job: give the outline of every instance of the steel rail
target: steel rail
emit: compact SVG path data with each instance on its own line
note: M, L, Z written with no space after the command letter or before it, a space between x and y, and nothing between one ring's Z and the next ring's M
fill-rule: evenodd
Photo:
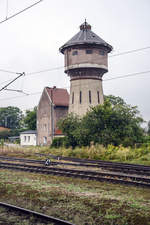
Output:
M73 166L88 167L103 168L110 171L122 172L122 171L126 173L135 174L137 173L141 175L150 175L150 166L137 165L131 164L118 163L103 161L101 163L97 164L90 164L85 162L81 164L79 159L79 163L68 163L57 161L53 161L52 160L51 165L68 165ZM6 157L0 156L0 159L4 160L13 161L19 161L23 162L32 163L44 164L46 162L43 160L35 160L19 158L10 157Z
M46 161L42 160L38 160L28 159L22 158L10 157L0 156L0 160L14 161L19 161L33 163L37 163L42 164Z
M99 160L95 160L81 159L65 157L55 157L57 156L52 157L52 155L46 155L47 157L49 156L55 159L60 160L76 162L82 162L90 166L96 165L95 164L99 166L99 165L101 166L103 165L106 166L104 165L119 166L117 167L121 166L127 168L133 168L149 170L150 172L150 166L141 165L137 164L131 164L115 162ZM25 161L33 163L35 162L43 164L45 162L44 160L40 160L26 159L22 158L8 157L0 156L0 159L8 160L13 161L13 160L20 161ZM36 154L38 154L37 152ZM73 163L72 165L74 165ZM76 165L78 165L77 163Z
M113 165L117 166L117 165L125 166L129 167L128 166L135 168L144 168L150 170L150 166L136 164L124 163L119 162L115 162L100 160L84 159L77 158L67 157L57 156L49 154L47 154L35 153L35 154L43 156L50 157L54 159L64 160L65 161L80 162L87 164L88 163L100 165L103 164Z
M36 212L28 209L22 208L17 206L2 202L0 202L0 206L11 209L12 210L18 211L23 213L37 217L43 219L47 221L53 222L54 224L61 225L76 225L67 221L63 220L50 216L46 215L42 213Z
M98 167L102 167L106 168L109 167L116 168L127 169L131 170L132 169L140 171L142 170L145 171L150 171L150 166L139 165L135 164L130 164L114 162L104 161L99 161L101 162L100 164L98 159L97 164L96 163L92 164L88 164L92 161L86 160L84 160L83 163L77 164L70 163L58 162L60 161L50 163L54 164L58 163L56 164L69 165L80 166L84 166L91 167L89 166L100 168ZM28 159L20 158L8 157L0 156L0 159L11 161L19 161L35 163L43 164L46 162L43 160L38 160ZM79 160L79 162L83 159L77 159L74 160L77 162ZM70 158L71 161L74 158ZM69 160L68 158L67 162ZM59 160L61 160L60 158Z
M55 168L48 168L35 166L23 165L7 163L0 163L0 167L4 169L18 170L32 172L38 173L55 175L62 176L72 177L84 179L94 180L107 182L116 183L122 184L139 186L146 187L150 187L150 179L148 178L139 177L123 175L123 174L104 173L89 171L71 170L67 169Z
M52 171L59 172L76 173L84 174L88 175L99 176L99 175L104 176L110 176L114 177L118 176L118 178L126 178L135 179L141 181L149 182L150 184L150 179L145 177L133 176L128 175L121 173L123 174L119 173L115 173L101 172L100 171L98 172L93 171L89 170L90 171L84 170L79 170L69 169L54 167L39 166L29 165L22 164L6 163L0 162L0 167L10 166L14 166L22 168L23 166L23 168L32 169L38 169L38 171L40 170L44 172L48 172L48 173ZM149 175L150 177L150 174L148 174Z

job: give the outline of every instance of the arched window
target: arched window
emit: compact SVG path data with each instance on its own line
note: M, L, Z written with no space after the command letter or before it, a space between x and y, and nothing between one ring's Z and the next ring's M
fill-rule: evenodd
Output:
M82 92L80 90L79 101L81 105L82 102Z
M72 52L73 57L74 55L78 55L78 51L76 50Z
M72 104L74 104L74 91L72 94Z
M92 101L91 96L91 91L89 89L89 103L91 104Z
M92 54L93 53L92 49L86 49L86 54Z
M99 54L101 55L105 55L105 51L103 50L99 50Z
M100 100L99 91L97 91L97 95L98 103L100 103Z

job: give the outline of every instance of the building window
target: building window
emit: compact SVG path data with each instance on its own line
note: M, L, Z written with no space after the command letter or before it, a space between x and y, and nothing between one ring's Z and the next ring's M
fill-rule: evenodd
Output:
M79 101L81 105L82 99L82 92L80 91Z
M44 129L46 132L47 128L47 125L45 123L44 125Z
M26 136L24 136L24 142L26 142Z
M72 104L74 104L74 91L72 94Z
M47 137L44 136L43 139L43 144L47 144Z
M99 54L101 55L105 55L105 51L103 50L99 50Z
M30 142L30 136L28 136L28 142Z
M89 91L89 102L91 105L92 100L91 102L91 91Z
M90 49L86 49L86 54L92 54L94 52Z
M72 53L73 57L74 55L78 55L78 51L73 51Z
M99 92L98 90L97 93L98 103L100 103L100 99Z

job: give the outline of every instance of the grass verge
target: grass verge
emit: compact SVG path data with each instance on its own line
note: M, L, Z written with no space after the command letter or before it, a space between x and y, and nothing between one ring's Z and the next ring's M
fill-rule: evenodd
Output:
M5 170L0 170L0 199L5 202L27 208L37 211L72 222L77 225L150 225L150 189L147 189L117 185L77 179L37 174L22 172L17 171L17 172Z

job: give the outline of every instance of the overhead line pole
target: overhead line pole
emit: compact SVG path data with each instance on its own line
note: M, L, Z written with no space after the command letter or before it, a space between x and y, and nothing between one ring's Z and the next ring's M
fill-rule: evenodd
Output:
M34 6L43 1L44 0L41 0L33 4L18 12L9 17L5 17L7 18L1 21L0 20L0 24L1 24L6 21L20 14Z
M20 75L18 76L6 85L0 89L0 91L4 90L6 88L15 81L22 76L26 75L25 74L25 72L21 73L16 73Z

